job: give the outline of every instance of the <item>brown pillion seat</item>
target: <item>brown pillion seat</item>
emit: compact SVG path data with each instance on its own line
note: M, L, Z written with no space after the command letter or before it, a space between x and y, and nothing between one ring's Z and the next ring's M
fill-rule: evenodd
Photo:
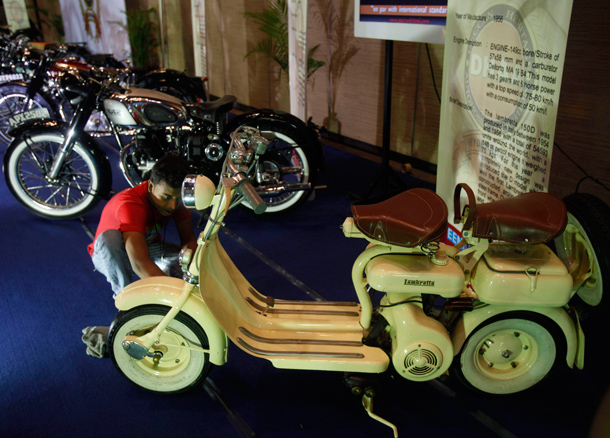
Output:
M512 197L477 205L473 192L466 184L458 184L454 194L455 222L460 222L462 215L459 198L462 188L467 192L469 212L464 225L464 230L472 228L474 237L531 245L549 242L563 232L567 223L567 211L565 205L561 199L549 193L531 192Z
M445 202L433 191L421 188L416 188L401 193L385 201L371 205L356 205L351 207L355 225L363 234L369 238L383 243L406 247L414 247L432 241L438 240L443 237L447 229L448 211Z

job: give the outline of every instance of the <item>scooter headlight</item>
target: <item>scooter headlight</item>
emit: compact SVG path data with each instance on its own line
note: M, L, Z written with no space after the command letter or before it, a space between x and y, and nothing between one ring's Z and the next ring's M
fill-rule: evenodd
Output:
M199 210L203 210L211 205L216 188L213 182L207 177L203 175L187 175L182 184L182 197L183 203L187 208Z

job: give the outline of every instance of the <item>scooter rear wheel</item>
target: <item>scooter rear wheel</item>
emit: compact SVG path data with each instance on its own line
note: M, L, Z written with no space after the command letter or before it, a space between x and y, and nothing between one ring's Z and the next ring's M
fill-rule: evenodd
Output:
M108 343L109 354L115 366L124 377L136 385L147 390L160 393L176 393L186 391L202 382L209 372L212 365L209 359L209 354L199 350L208 348L208 339L204 330L188 315L180 313L170 323L161 335L159 344L154 345L155 356L137 360L128 355L121 344L127 335L141 336L151 331L169 311L168 307L151 305L138 307L125 312L119 312L110 327Z
M559 333L556 324L542 316L528 312L516 312L491 318L472 331L452 365L453 374L471 390L488 394L504 395L520 392L531 388L545 380L560 360L565 358L565 341Z

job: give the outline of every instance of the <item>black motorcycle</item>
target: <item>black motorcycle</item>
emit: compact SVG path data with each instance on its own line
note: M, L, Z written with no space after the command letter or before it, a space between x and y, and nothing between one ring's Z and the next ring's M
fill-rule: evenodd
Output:
M64 45L41 51L33 49L19 41L8 40L4 47L1 70L7 73L3 77L10 78L9 70L23 77L0 84L0 144L8 145L12 139L8 131L23 122L34 119L49 119L70 120L78 104L78 99L72 100L66 98L63 88L58 85L57 78L65 71L74 71L81 77L86 79L92 67L101 67L114 70L120 77L124 86L133 84L139 87L157 90L177 97L187 102L207 101L206 91L202 79L190 77L184 73L169 69L160 69L148 72L136 72L124 63L109 55L100 55L92 54L82 45ZM104 133L108 128L98 126L104 119L97 114L90 125L97 135Z
M112 179L108 157L95 139L84 128L95 109L103 113L120 149L120 168L130 184L135 185L144 179L156 161L167 153L175 153L185 158L195 173L204 173L217 182L230 140L229 134L243 124L256 128L271 142L267 152L257 164L256 188L268 205L267 213L282 213L302 205L310 197L322 156L322 149L317 130L288 113L272 110L251 111L228 120L236 101L235 96L227 96L211 102L187 103L166 93L135 87L124 89L118 85L116 77L107 78L108 72L101 69L92 69L93 75L85 81L71 72L62 72L60 84L68 99L81 99L71 123L56 120L30 121L9 132L15 138L5 153L3 167L6 183L16 199L33 212L49 219L72 219L82 216L111 195Z

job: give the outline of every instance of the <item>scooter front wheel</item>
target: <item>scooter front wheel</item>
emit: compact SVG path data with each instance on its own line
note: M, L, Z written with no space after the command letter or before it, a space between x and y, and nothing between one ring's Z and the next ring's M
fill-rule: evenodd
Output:
M565 343L553 322L539 315L527 312L517 312L496 317L484 322L472 332L464 344L460 354L454 360L452 366L453 374L472 391L490 394L505 395L519 392L529 389L542 382L551 372L560 359L565 357Z
M168 307L151 305L138 307L125 312L119 311L110 328L108 343L109 353L115 366L123 376L136 385L150 391L161 393L176 393L185 391L199 384L208 374L212 366L207 352L203 351L208 349L208 339L204 330L188 315L180 313L170 323L160 336L159 342L153 346L154 353L141 360L134 359L124 350L122 343L127 335L142 336L154 329L170 309Z

